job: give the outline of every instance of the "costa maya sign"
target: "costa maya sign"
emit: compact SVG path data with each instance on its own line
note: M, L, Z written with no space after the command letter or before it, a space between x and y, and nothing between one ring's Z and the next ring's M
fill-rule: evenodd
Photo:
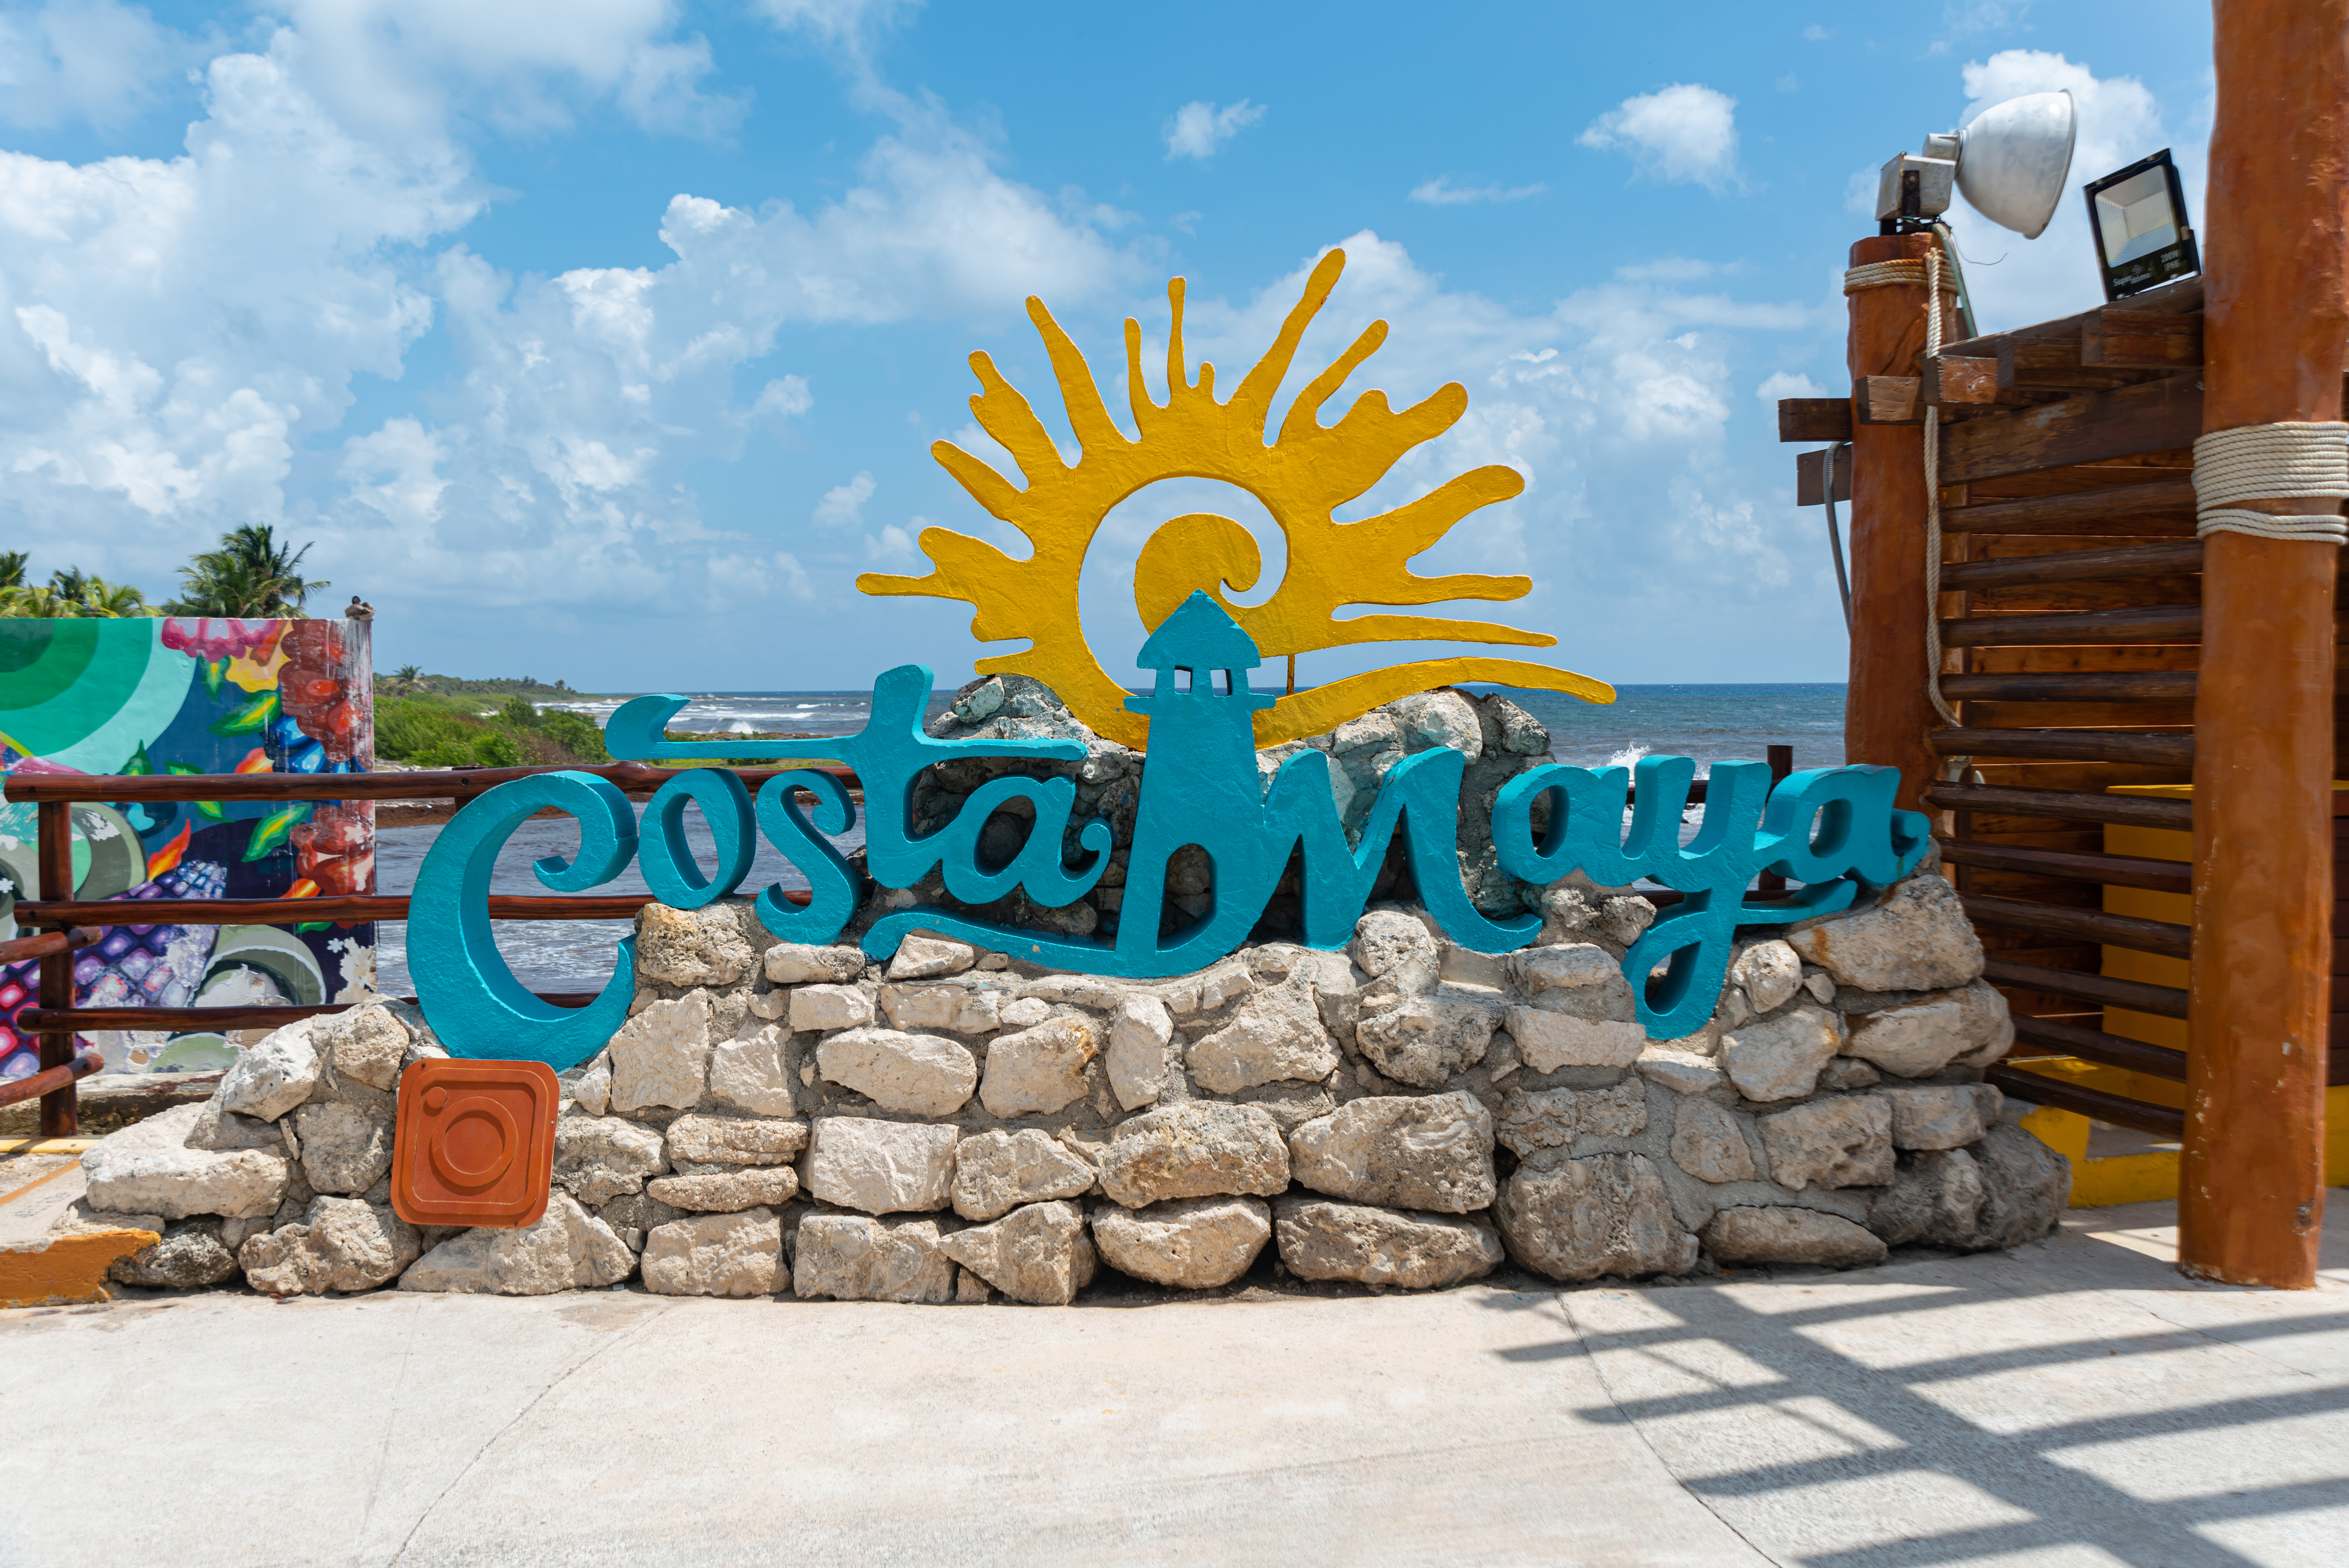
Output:
M1030 647L976 664L1041 680L1095 733L1147 753L1126 867L1126 908L1158 909L1171 855L1195 844L1213 862L1210 906L1184 929L1128 919L1112 940L1078 939L999 925L940 907L894 909L863 929L862 950L885 960L916 929L959 937L1048 968L1140 979L1193 972L1242 945L1297 853L1302 852L1301 942L1331 950L1348 942L1398 832L1426 910L1457 945L1500 954L1534 940L1537 918L1491 919L1464 891L1454 855L1464 759L1442 746L1401 760L1383 777L1358 844L1342 830L1325 753L1299 751L1264 782L1257 751L1328 731L1395 698L1464 680L1545 689L1606 704L1616 693L1593 678L1516 658L1466 657L1392 665L1287 696L1252 691L1247 677L1267 659L1359 643L1436 640L1542 648L1555 638L1484 621L1340 609L1522 597L1526 576L1417 576L1407 564L1471 514L1523 490L1513 469L1483 466L1376 516L1342 524L1333 514L1466 411L1457 383L1401 411L1372 389L1329 425L1322 407L1386 337L1374 322L1268 427L1303 333L1339 280L1344 255L1325 255L1267 353L1219 402L1212 364L1191 372L1183 346L1183 281L1173 281L1164 403L1148 392L1137 321L1124 323L1131 436L1112 418L1081 353L1036 298L1029 301L1081 451L1073 463L985 353L972 355L978 424L1013 457L1024 484L946 441L932 453L981 507L1030 541L1027 560L942 527L923 533L928 576L864 576L864 592L965 600L981 641L1028 639ZM856 806L839 777L813 768L780 773L751 796L732 771L708 765L680 769L637 817L617 787L590 774L559 771L496 786L460 812L429 851L412 895L409 958L425 1015L452 1055L574 1066L595 1054L625 1021L635 991L632 940L618 942L616 972L591 1006L563 1009L525 992L494 947L487 902L495 857L520 824L549 807L578 819L579 853L535 863L551 891L584 893L635 864L662 903L693 909L740 891L761 835L810 884L803 907L772 886L756 895L756 917L780 940L828 944L858 919L861 880L830 839L855 824ZM1538 885L1580 871L1607 887L1650 879L1686 895L1630 949L1622 965L1651 1039L1692 1034L1712 1012L1737 929L1832 913L1912 870L1928 844L1928 819L1893 807L1898 771L1863 764L1795 773L1775 785L1760 762L1714 763L1697 833L1682 843L1694 762L1649 756L1631 770L1543 764L1510 779L1491 805L1490 834L1502 869ZM664 728L687 698L639 696L611 715L605 738L616 760L838 760L864 787L866 870L878 886L906 889L936 870L955 901L981 906L1018 890L1040 908L1072 904L1100 881L1114 846L1107 821L1072 822L1073 780L1008 776L987 782L946 826L917 835L912 799L925 768L971 757L1082 761L1076 740L937 740L924 732L933 671L907 663L876 678L867 725L854 736L763 742L670 741ZM1231 518L1195 513L1164 523L1139 554L1133 579L1150 691L1137 697L1103 668L1085 641L1079 616L1080 567L1111 508L1149 484L1175 478L1225 481L1260 500L1284 534L1288 566L1277 591L1259 606L1231 605L1262 573L1257 541ZM1033 826L1008 863L982 864L981 828L1015 796L1032 805ZM688 802L708 822L717 865L698 865L684 829ZM1765 906L1746 895L1764 869L1800 886ZM1072 826L1081 864L1063 854Z

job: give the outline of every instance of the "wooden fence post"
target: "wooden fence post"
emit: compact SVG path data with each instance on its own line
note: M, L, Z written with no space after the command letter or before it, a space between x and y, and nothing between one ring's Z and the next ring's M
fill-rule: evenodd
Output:
M1855 418L1850 516L1851 628L1846 729L1846 756L1850 763L1898 766L1903 778L1897 804L1904 809L1928 811L1920 794L1934 778L1937 761L1926 735L1940 722L1926 693L1925 587L1926 501L1921 430L1915 424L1860 424ZM1914 377L1926 342L1925 285L1921 282L1865 287L1847 295L1850 322L1847 356L1855 388L1865 376ZM1936 242L1928 234L1862 238L1850 248L1850 266L1895 261L1923 261Z
M2291 1288L2313 1288L2323 1198L2323 1099L2329 1040L2333 842L2334 581L2342 558L2333 544L2214 533L2207 541L2202 584L2204 627L2196 709L2195 885L2188 1103L2180 1190L2180 1271L2202 1279ZM2209 155L2204 430L2340 419L2349 299L2344 294L2344 132L2349 132L2349 0L2218 0L2214 7L2217 112ZM2335 502L2274 500L2240 504L2279 515L2338 512Z
M40 895L44 900L72 898L70 805L61 802L44 802L36 808L38 838L37 865ZM38 1001L43 1009L70 1009L73 1004L75 956L69 951L46 955L38 961ZM72 1137L78 1133L78 1087L71 1081L41 1097L37 1128L43 1137ZM43 1070L70 1064L74 1058L74 1035L42 1034L38 1048L38 1065Z

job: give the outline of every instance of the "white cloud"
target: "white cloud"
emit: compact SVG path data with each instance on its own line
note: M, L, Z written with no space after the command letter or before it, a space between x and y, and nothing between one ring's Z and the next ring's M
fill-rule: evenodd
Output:
M1690 258L1674 256L1660 258L1651 262L1621 265L1613 270L1617 279L1631 281L1661 281L1682 282L1693 281L1736 271L1736 267Z
M1244 99L1220 109L1207 100L1195 100L1181 107L1163 129L1169 161L1180 157L1204 161L1247 127L1261 120L1267 109Z
M2178 166L2194 223L2202 221L2208 142L2202 136L2171 138L2153 95L2135 78L2099 78L2089 67L2055 53L2014 48L1963 67L1967 121L1992 104L2026 94L2061 89L2072 92L2079 117L2074 159L2050 225L2038 239L2029 241L1982 218L1960 197L1948 214L1975 306L1978 326L1985 332L2022 326L2087 308L2103 301L2093 242L2078 190L2085 182L2170 145ZM1872 198L1875 176L1870 171L1866 184Z
M875 493L875 483L870 472L860 472L852 481L827 490L813 510L812 519L820 528L862 527L862 509Z
M1595 121L1578 137L1579 144L1599 150L1621 151L1631 158L1640 174L1665 182L1696 183L1718 191L1736 182L1737 135L1734 124L1735 99L1701 84L1675 84L1654 93L1634 96Z
M194 60L194 41L156 23L145 9L119 5L114 0L49 0L43 4L0 13L0 120L20 127L47 128L77 119L102 127L118 123L150 102L160 83Z
M869 564L904 563L912 560L915 555L915 536L907 528L887 524L876 535L867 537L864 542L864 554ZM926 525L926 520L917 516L911 520L916 529Z
M1806 40L1814 42L1823 41L1834 36L1832 32L1816 22L1805 26L1800 36Z
M1488 202L1506 202L1519 201L1546 193L1548 186L1539 182L1516 187L1505 187L1497 184L1480 187L1456 188L1450 186L1448 177L1440 177L1422 183L1408 193L1411 200L1431 205L1453 205Z
M808 380L795 373L787 375L768 381L749 412L752 419L766 417L787 419L805 413L814 406Z
M1807 375L1782 370L1775 372L1761 382L1755 391L1756 398L1766 406L1774 408L1778 400L1793 398L1822 398L1828 395L1826 389L1816 383Z

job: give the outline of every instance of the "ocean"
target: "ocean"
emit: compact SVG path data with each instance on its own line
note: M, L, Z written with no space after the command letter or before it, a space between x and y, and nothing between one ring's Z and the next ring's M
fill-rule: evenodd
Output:
M1714 760L1764 759L1770 743L1792 744L1796 768L1840 765L1845 687L1839 683L1620 686L1617 703L1601 707L1553 692L1510 690L1507 695L1549 729L1555 759L1580 766L1628 765L1646 754L1692 756L1702 777ZM833 692L713 692L696 694L670 727L710 733L783 731L843 735L862 729L869 711L869 691ZM629 931L628 922L500 922L493 926L501 949L526 987L551 992L598 990L613 971L614 944ZM543 894L531 865L539 857L574 853L577 829L567 818L525 822L502 852L491 890L500 894ZM388 896L409 893L437 826L380 829L376 857L378 890ZM379 984L391 995L412 993L406 965L404 924L393 922L379 926ZM806 881L762 840L745 888L804 888ZM601 721L625 699L616 697L560 704ZM602 892L649 891L633 865ZM688 813L688 828L709 862L709 841L697 814ZM862 825L835 841L845 854L863 844ZM931 712L944 711L953 693L935 694Z

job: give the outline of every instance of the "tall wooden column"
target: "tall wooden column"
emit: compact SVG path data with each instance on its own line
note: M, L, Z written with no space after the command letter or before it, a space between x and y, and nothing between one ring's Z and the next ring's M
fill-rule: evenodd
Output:
M1926 500L1921 431L1914 425L1855 424L1849 543L1852 612L1845 748L1849 763L1898 766L1903 778L1897 804L1904 809L1925 811L1921 793L1936 774L1937 758L1927 744L1927 732L1940 722L1926 693L1925 588ZM1866 287L1847 296L1850 317L1847 355L1851 376L1914 376L1926 344L1925 285ZM1850 265L1925 258L1935 243L1929 234L1868 237L1851 246Z
M2323 1206L2323 1098L2329 1039L2334 580L2343 560L2338 545L2220 533L2207 540L2203 581L2204 635L2196 708L2195 878L2189 1092L2180 1199L2180 1270L2198 1278L2291 1288L2313 1287ZM2344 342L2349 342L2349 232L2344 232L2344 157L2349 139L2349 0L2219 0L2215 6L2217 113L2209 155L2204 430L2341 419ZM2278 514L2333 513L2334 502L2280 500L2242 504Z

